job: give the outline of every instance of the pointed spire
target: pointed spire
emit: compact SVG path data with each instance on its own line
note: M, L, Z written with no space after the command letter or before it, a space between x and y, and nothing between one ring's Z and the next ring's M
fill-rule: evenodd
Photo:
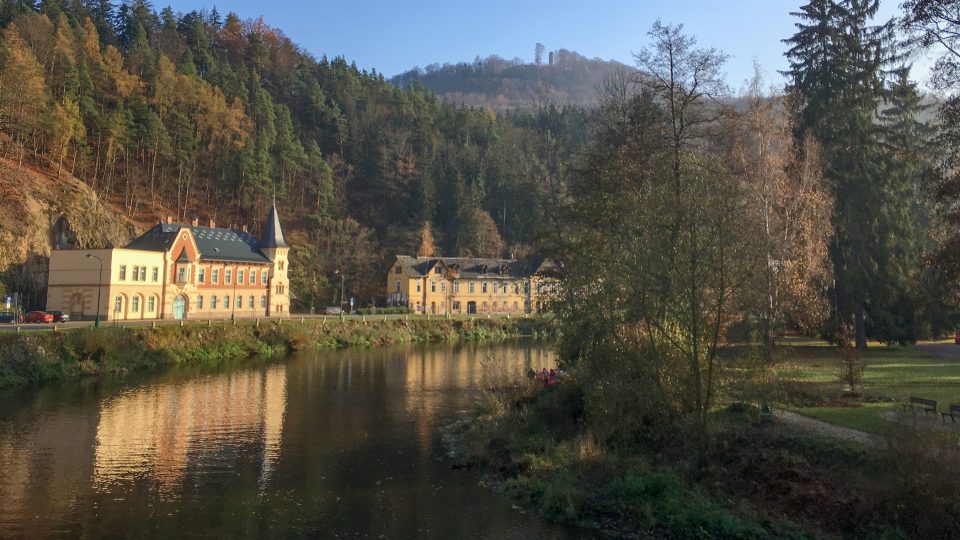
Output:
M260 248L287 248L288 246L284 240L277 210L275 197L274 197L272 206L267 219L266 225L263 231L260 243Z

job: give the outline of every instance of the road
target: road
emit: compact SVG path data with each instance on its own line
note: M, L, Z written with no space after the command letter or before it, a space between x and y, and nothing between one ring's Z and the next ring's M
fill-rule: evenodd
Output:
M235 323L229 319L188 319L183 321L168 319L155 319L112 321L101 321L100 326L144 327L151 326L200 325L254 324L279 321L284 322L299 322L312 321L332 323L341 322L341 317L337 315L293 315L287 317L277 318L245 319L237 318ZM72 321L67 323L47 324L23 324L19 325L5 324L0 324L0 332L53 331L93 327L94 321ZM448 318L443 315L390 314L386 315L345 315L342 320L347 321L420 320L443 320ZM462 315L450 316L449 320L461 320L489 318L527 318L533 316L529 314L484 314L482 315Z

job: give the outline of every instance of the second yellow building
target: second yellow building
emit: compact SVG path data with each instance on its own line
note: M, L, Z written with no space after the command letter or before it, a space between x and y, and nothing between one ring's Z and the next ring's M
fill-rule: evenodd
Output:
M550 260L540 259L522 260L449 257L416 257L397 255L390 268L387 277L387 305L407 307L416 313L439 314L533 313L545 310L557 286L558 269Z

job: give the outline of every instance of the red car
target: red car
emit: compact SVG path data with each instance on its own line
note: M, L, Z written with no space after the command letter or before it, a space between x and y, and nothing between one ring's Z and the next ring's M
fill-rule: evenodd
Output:
M54 317L52 314L41 311L30 311L24 315L23 322L26 323L54 323Z

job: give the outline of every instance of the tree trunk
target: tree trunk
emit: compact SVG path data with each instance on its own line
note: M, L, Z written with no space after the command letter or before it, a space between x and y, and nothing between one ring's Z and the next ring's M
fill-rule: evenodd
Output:
M864 310L862 306L857 309L854 316L855 336L856 346L858 350L867 350L867 340L864 317Z

